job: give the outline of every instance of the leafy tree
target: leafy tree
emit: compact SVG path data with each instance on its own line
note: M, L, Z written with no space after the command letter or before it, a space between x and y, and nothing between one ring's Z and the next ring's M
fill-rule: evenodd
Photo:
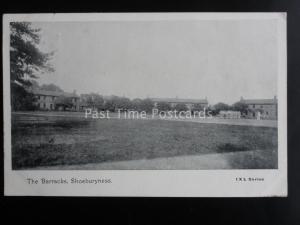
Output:
M106 110L110 110L108 111L114 112L116 109L116 107L113 100L112 99L108 99L108 101L107 99L104 105L104 109Z
M97 94L94 96L94 107L99 110L102 110L104 107L104 99L101 95Z
M168 111L172 110L172 108L170 104L166 102L158 102L157 105L157 109L160 111Z
M43 84L40 88L40 89L48 91L52 91L63 92L63 90L58 86L54 84Z
M31 88L37 90L35 89L40 89L39 83L35 80L31 80L30 83L31 81Z
M206 111L205 112L207 116L211 115L215 115L214 112L214 108L212 106L208 106L207 108L206 106ZM204 108L203 109L204 111Z
M244 103L240 101L238 102L237 102L232 105L232 109L235 111L238 111L242 113L240 114L244 114L248 111L248 107L247 104Z
M27 22L10 22L10 72L11 92L11 96L12 106L13 110L25 110L32 107L24 103L32 101L32 105L34 105L34 97L27 92L27 88L32 85L32 79L36 79L40 73L46 72L47 71L52 73L53 69L48 63L53 53L45 53L40 50L38 46L40 42L40 38L39 29L32 28L31 23Z
M219 114L220 111L225 110L223 111L229 110L232 108L228 105L224 103L221 102L214 105L214 112L215 114Z
M173 109L179 111L177 112L183 111L187 111L188 110L187 106L183 103L180 103L176 104L173 108Z
M154 103L151 99L147 98L142 100L141 100L139 104L141 105L139 107L140 111L151 112L154 107Z
M111 97L105 100L104 107L105 110L108 110L112 112L115 112L117 108L118 100L119 97L117 96L111 96Z
M117 97L117 96L113 98L113 100L115 107L121 110L127 110L131 108L131 102L129 98L123 97Z
M134 99L131 101L131 108L136 111L142 111L141 107L142 103L142 100L138 98Z

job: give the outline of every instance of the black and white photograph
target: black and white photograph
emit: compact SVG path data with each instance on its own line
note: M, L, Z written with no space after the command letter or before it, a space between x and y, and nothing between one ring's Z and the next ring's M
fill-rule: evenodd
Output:
M261 189L266 178L260 175L255 175L255 171L280 174L282 189L274 187L274 191L286 189L286 74L285 13L251 14L146 14L120 14L67 16L59 15L54 16L30 15L7 19L4 41L4 54L8 55L5 78L7 86L4 94L6 148L6 168L12 172L50 172L103 171L118 171L127 173L149 171L158 172L177 171L198 173L224 171L228 174L235 171L252 173L242 178L260 182ZM73 178L65 182L73 183ZM239 174L234 181L241 179Z

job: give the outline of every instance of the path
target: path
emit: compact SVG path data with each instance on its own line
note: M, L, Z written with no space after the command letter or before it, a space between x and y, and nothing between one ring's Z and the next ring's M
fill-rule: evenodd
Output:
M261 153L261 150L255 150L251 151L241 152L221 153L213 154L198 155L180 156L163 158L149 159L134 160L126 161L106 162L100 163L92 163L81 165L67 165L59 166L39 167L33 169L44 170L190 170L229 169L233 169L229 162L233 159L242 157L247 154L251 154L255 155Z

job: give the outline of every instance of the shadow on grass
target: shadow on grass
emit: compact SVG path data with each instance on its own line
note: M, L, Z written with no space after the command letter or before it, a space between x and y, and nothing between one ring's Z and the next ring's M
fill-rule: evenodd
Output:
M278 169L278 153L277 149L271 149L267 150L251 151L244 152L241 154L233 154L225 160L230 164L232 168L237 169Z
M250 148L244 145L240 145L229 143L224 143L217 146L217 153L224 153L231 152L248 151L252 149L248 149Z

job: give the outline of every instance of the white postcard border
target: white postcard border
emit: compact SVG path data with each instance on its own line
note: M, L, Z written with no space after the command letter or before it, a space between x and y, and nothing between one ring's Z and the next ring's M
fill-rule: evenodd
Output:
M286 31L286 13L123 13L93 14L11 14L3 16L3 92L4 114L4 157L5 175L4 186L5 195L46 196L170 196L213 197L244 197L287 196L287 62ZM11 123L9 64L9 21L89 21L112 20L219 20L259 19L274 19L278 20L278 88L278 169L272 170L267 169L261 170L256 169L252 170L113 170L89 170L85 171L71 170L40 171L30 170L11 170ZM42 178L55 179L69 179L73 177L86 179L111 179L112 183L104 184L56 184L48 185L42 184L28 185L26 178L38 179ZM239 182L235 180L239 177L263 177L265 182Z

